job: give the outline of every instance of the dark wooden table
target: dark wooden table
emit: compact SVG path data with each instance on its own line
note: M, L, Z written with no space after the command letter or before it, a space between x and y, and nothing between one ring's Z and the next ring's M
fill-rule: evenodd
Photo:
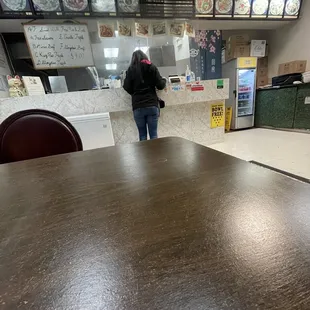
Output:
M310 309L310 186L221 153L179 138L166 138L152 141L45 158L0 166L0 309L8 309L169 309Z

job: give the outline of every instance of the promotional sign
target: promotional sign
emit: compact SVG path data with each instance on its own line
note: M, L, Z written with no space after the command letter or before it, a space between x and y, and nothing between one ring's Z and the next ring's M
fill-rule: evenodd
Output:
M216 104L212 104L211 107L211 128L223 127L224 125L224 101L223 101Z

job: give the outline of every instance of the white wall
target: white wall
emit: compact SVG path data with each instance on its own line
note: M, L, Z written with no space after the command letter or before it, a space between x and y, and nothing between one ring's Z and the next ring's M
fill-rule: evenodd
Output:
M310 36L309 32L310 28L310 1L308 0L303 2L300 19L289 24L279 29L271 31L271 34L269 38L269 77L277 76L278 70L278 65L285 62L296 60L307 60L307 70L310 70Z

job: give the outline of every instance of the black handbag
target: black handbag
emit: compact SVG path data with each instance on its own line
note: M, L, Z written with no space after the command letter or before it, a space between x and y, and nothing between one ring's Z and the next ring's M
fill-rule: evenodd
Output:
M158 98L158 105L160 109L166 108L165 107L165 101L161 100L163 99Z

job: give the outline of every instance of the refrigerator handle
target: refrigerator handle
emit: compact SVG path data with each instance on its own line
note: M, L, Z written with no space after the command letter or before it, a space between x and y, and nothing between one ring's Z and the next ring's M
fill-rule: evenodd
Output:
M233 93L235 96L236 99L236 94L237 94L236 90L234 90Z

